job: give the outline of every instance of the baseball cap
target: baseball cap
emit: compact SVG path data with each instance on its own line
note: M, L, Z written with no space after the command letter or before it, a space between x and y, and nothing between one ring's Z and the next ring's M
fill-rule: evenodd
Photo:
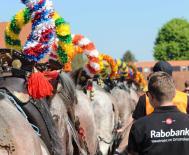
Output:
M156 63L153 68L153 72L157 72L162 71L167 73L172 76L173 68L171 65L172 64L167 63L169 62L164 61L160 61Z

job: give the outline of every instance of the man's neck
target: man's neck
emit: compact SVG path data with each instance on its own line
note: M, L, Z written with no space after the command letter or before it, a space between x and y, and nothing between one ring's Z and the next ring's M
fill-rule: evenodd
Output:
M159 105L162 106L174 106L173 102L163 102Z

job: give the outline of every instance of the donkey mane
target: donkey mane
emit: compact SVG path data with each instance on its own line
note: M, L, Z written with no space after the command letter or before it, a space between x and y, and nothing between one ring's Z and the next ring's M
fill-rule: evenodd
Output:
M67 113L69 117L73 124L74 124L75 120L75 112L74 105L78 103L77 97L76 90L74 83L72 80L69 75L63 72L62 71L59 75L59 81L62 87L60 91L58 90L61 97L63 101L66 106L67 110Z
M70 76L72 79L75 85L77 85L78 80L79 76L79 75L83 70L84 69L80 68L76 70L72 72L71 72Z
M58 132L57 131L55 123L51 114L49 108L47 104L47 102L45 99L39 102L45 102L44 105L44 106L40 107L44 109L43 110L45 114L46 118L45 118L48 124L48 130L51 137L52 153L54 155L62 155L62 151L63 151L61 139Z
M77 104L77 98L75 86L74 82L72 80L69 75L63 72L61 72L59 76L59 80L61 84L63 90L61 92L63 99L66 104L75 104L73 103Z

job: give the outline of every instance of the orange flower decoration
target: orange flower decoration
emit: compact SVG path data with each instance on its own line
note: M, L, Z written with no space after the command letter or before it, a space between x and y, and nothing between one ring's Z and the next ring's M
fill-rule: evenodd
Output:
M72 71L72 67L70 62L68 62L64 64L63 70L66 72L71 72Z
M118 68L116 63L114 59L110 56L105 54L101 54L102 60L107 62L110 66L111 68L111 72L110 76L111 78L115 78L116 77Z

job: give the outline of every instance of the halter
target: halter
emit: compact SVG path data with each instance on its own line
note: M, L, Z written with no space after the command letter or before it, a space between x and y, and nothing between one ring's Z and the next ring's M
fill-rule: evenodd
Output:
M40 71L53 70L58 70L62 68L63 66L57 61L50 59L49 62L45 63L37 63L31 60L25 58L24 54L16 50L8 49L0 49L0 77L15 77L26 78L32 71L34 67L38 70Z

